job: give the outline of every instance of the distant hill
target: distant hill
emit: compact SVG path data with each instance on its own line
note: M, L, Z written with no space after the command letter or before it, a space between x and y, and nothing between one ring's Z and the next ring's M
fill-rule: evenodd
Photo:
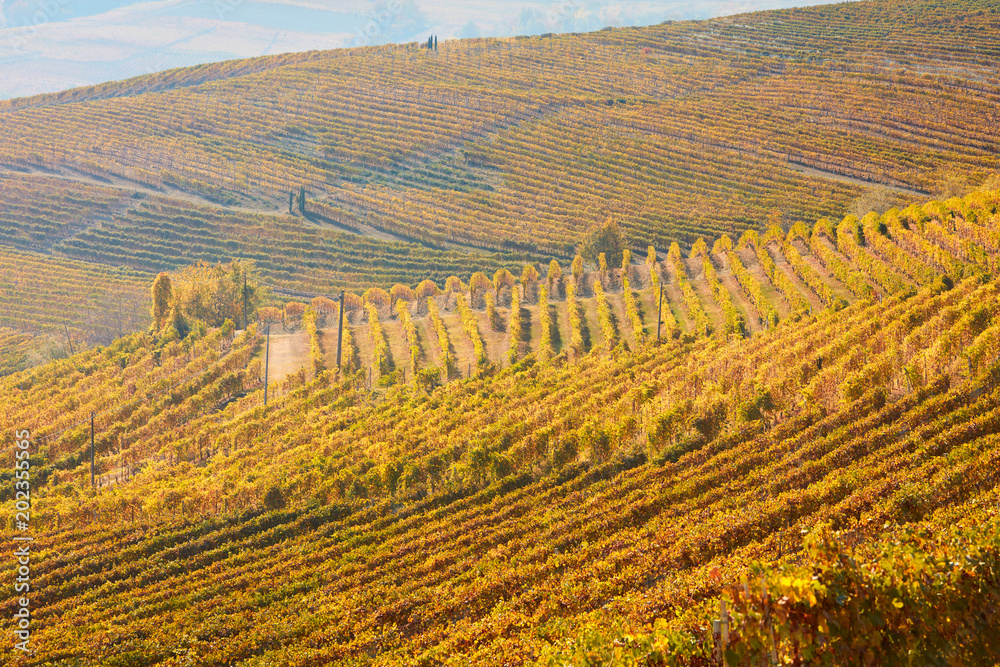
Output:
M210 2L106 0L54 0L50 2L7 0L0 4L0 99L22 97L133 77L163 70L234 59L314 50L423 41L435 34L440 40L589 31L609 26L646 25L669 20L689 20L795 5L795 0L702 0L695 4L656 1L608 4L591 0L532 0L515 3L444 0L417 3L401 1L361 3L333 0L214 0Z

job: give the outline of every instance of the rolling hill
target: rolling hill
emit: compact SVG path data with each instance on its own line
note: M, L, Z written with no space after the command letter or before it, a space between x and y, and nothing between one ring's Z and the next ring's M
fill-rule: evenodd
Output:
M746 230L866 213L866 202L881 201L879 209L963 193L997 169L996 3L972 0L944 6L923 2L862 2L577 34L447 41L432 51L414 44L280 55L187 68L52 94L0 102L0 180L4 193L3 246L153 274L199 260L254 259L261 281L291 290L331 294L340 288L371 288L518 267L526 260L570 259L587 227L611 217L620 222L637 253L651 244L662 252L676 241L686 252L698 237L739 236ZM104 343L107 336L83 327L78 338Z
M710 624L728 599L726 648L734 655L795 661L807 656L894 661L904 645L931 660L995 656L996 545L998 377L998 191L856 218L695 245L690 257L673 250L665 260L602 276L595 272L553 280L552 298L532 298L531 280L489 292L484 310L466 288L389 309L370 291L365 308L349 317L348 357L375 368L380 340L399 367L447 368L436 350L473 349L473 330L489 335L489 302L508 328L473 374L428 391L410 377L324 370L336 339L306 316L303 329L318 352L301 372L273 382L266 408L261 384L265 338L256 324L230 338L217 329L182 341L142 333L0 380L8 403L3 428L32 427L35 655L24 664L412 664L608 664L707 664L716 648ZM758 309L780 313L757 332L733 330L721 295L744 273L759 285ZM655 341L654 277L687 301L668 300L661 342ZM853 614L838 612L843 591L880 631L858 634ZM96 486L89 488L89 414L96 413ZM752 324L751 296L733 290L728 301ZM711 331L695 330L700 307ZM475 322L462 335L462 312ZM932 593L918 583L937 580Z
M312 52L221 63L0 103L0 426L11 465L0 471L11 537L30 537L30 563L0 557L4 578L30 577L27 604L8 588L0 612L8 620L30 606L31 654L4 653L14 665L505 665L997 664L1000 490L1000 178L997 174L997 3L877 0L591 33ZM225 270L249 280L263 297L242 323L228 286L192 292L202 313L227 298L231 307L214 328L150 289L162 271L180 288L230 259ZM583 262L576 249L592 228L609 220L621 224L628 246L620 263Z

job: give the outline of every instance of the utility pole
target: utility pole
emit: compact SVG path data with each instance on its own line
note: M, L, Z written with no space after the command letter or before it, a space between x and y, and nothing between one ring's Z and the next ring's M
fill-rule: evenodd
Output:
M657 342L659 342L661 333L662 313L662 302L663 286L661 281L659 287L658 310L657 337Z
M339 373L341 366L341 358L343 334L344 316L345 292L342 290L339 300L339 325L338 332L337 355L337 367Z
M95 418L95 414L92 410L90 419L91 433L90 464L92 488L95 488Z
M270 322L267 326L266 350L265 355L265 370L264 385L265 383L264 392L264 405L266 408L268 396L268 375L269 353Z

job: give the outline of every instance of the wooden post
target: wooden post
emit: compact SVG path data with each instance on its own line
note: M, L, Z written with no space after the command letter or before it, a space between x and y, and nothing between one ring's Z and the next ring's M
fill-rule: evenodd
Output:
M248 329L247 308L247 277L246 270L244 270L244 279L243 302L244 326L244 330Z
M339 372L341 368L342 341L343 337L344 314L345 292L342 290L339 300L339 325L338 332L337 355L337 367Z
M90 466L92 487L93 489L95 486L95 421L95 414L92 410L90 421L91 433L90 464Z
M662 302L663 286L661 281L659 285L658 310L657 337L657 342L659 342L661 338L662 309Z
M72 343L65 320L64 322L64 328L66 335L69 348L70 355L74 355Z
M266 351L265 354L265 366L264 389L264 405L266 408L268 397L268 376L269 354L269 346L270 322L267 327Z

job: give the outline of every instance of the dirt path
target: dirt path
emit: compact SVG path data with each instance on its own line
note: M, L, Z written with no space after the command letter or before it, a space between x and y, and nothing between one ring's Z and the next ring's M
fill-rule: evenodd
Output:
M729 291L731 299L744 316L750 336L764 329L763 317L756 307L749 300L738 281L732 273L728 258L721 253L714 256L721 268L717 272L720 282Z
M523 326L525 331L524 338L527 342L527 352L532 353L537 353L541 344L541 319L539 309L536 303L529 304L525 303L522 307L522 312L525 316L523 322Z
M638 346L632 326L625 309L623 293L607 294L608 302L612 313L614 317L619 339L625 342L629 350L635 350ZM644 309L640 306L640 312Z
M160 189L145 185L114 175L103 177L97 177L65 167L55 170L30 167L25 171L0 168L0 173L5 173L45 177L60 180L105 188L123 190L129 193L139 192L149 195L179 200L201 206L215 208L230 212L239 212L269 215L283 215L283 209L279 206L272 208L249 207L224 205L186 191L167 186Z
M421 364L423 368L443 368L444 364L441 358L441 354L436 334L428 316L424 315L419 317L414 317L414 324L417 330L418 336L420 338L423 355L421 359Z
M308 334L304 331L288 334L271 334L267 356L268 374L269 383L279 382L287 376L307 367L309 363L310 340Z
M930 193L922 192L904 187L882 183L868 181L829 171L822 170L807 166L793 163L787 164L792 170L802 174L839 182L846 183L865 188L879 188L902 194L910 195L919 199L926 199L930 197Z
M406 382L410 382L414 377L410 369L410 360L409 345L405 338L401 322L395 317L386 317L380 321L387 340L392 358L394 370L404 370Z
M473 311L478 320L479 328L486 350L487 357L492 361L504 366L503 360L506 356L508 345L506 330L509 316L507 309L496 308L502 331L495 331L489 324L485 309L481 311Z
M559 354L569 345L570 335L568 312L565 301L553 301L549 300L549 307L551 311L552 320L551 324L552 338L551 346L554 354Z
M372 369L373 346L371 342L369 326L366 322L360 322L350 326L353 342L358 351L358 356L361 370L365 371L365 377L368 378L370 374L375 373L372 377L373 385L377 383L377 371Z
M819 311L823 309L824 305L822 301L798 276L788 262L778 243L770 242L765 249L775 263L777 270L782 272L793 284L797 289L807 300L814 311Z
M577 302L582 308L583 312L582 322L589 332L589 339L590 343L587 347L588 352L593 349L607 349L605 338L598 315L597 310L596 298L592 297L584 299L578 299ZM584 341L588 340L585 336Z
M747 271L757 280L766 299L775 309L782 320L792 312L790 306L780 291L775 288L757 259L755 252L746 247L741 250L736 251L737 256L743 264Z
M814 256L801 239L794 239L793 244L802 257L806 264L813 268L830 288L834 295L843 299L852 304L856 299L852 292L836 278L818 258Z
M442 308L440 312L442 320L449 337L450 346L456 362L456 366L460 377L468 377L476 372L477 368L475 356L475 349L471 339L462 324L460 315L457 310L448 311ZM443 363L440 359L440 347L438 343L437 335L428 316L425 321L429 339L435 347L435 352L439 358L438 365L443 368Z
M665 266L667 280L664 281L664 307L669 307L682 332L691 332L693 328L692 319L684 302L683 294L675 276L670 268Z
M686 259L684 261L692 288L698 297L715 331L724 331L726 323L725 316L713 297L710 286L705 278L700 258Z

